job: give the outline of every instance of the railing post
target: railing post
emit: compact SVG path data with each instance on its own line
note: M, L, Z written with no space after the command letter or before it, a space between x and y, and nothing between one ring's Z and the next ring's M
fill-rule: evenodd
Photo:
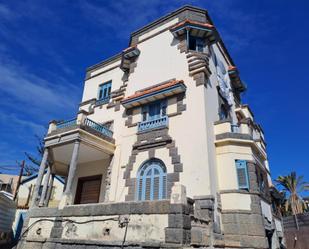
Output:
M50 178L51 170L51 166L48 166L47 169L47 174L46 172L45 177L43 187L41 194L39 203L39 207L40 207L44 206L44 202L45 200L48 187L49 180Z
M49 134L53 131L57 129L57 121L55 120L51 120L49 123L48 133L47 131L48 135Z
M88 114L89 114L88 112L84 110L80 110L77 115L77 117L76 124L79 125L84 124L84 123L86 119Z

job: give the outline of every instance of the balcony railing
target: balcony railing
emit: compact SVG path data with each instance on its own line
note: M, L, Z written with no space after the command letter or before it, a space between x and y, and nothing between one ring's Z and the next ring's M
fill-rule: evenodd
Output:
M102 105L108 103L110 99L110 96L107 96L107 97L96 100L95 105Z
M156 128L164 127L168 126L168 117L166 116L156 119L147 121L140 122L138 125L138 131L140 132Z
M56 124L58 125L56 125L57 129L58 129L70 127L74 125L76 125L76 123L77 119L75 117L74 119L66 120L67 121L62 121Z
M85 125L92 128L93 129L109 137L112 137L113 136L113 132L103 125L101 125L87 118L86 120L85 118L84 125Z
M109 137L112 138L113 134L113 132L105 126L97 123L93 121L90 119L86 118L83 122L82 125L89 127L104 135ZM77 125L77 119L75 118L70 120L64 121L57 123L56 128L59 129L71 127Z

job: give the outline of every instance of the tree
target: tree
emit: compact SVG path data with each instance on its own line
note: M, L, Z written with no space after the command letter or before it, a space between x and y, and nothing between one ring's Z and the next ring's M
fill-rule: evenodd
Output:
M34 156L32 154L25 152L25 154L27 158L30 162L30 164L27 163L25 167L25 172L27 175L31 175L38 171L40 166L44 151L44 140L38 136L36 134L35 138L36 138L38 143L36 147L37 154L38 155Z
M292 171L289 175L285 176L280 176L275 180L280 187L282 188L284 193L286 193L285 211L287 212L291 211L293 215L299 214L304 212L304 202L300 195L301 192L309 190L309 183L304 181L304 176L297 176L296 172Z

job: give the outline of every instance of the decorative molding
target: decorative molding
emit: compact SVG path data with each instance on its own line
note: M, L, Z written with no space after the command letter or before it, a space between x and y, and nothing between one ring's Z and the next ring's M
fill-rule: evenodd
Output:
M149 155L149 159L155 156L156 150L160 148L167 148L169 152L169 155L174 166L174 173L167 173L167 198L170 198L171 192L172 187L174 183L179 181L180 174L183 170L183 166L181 162L181 159L174 141L172 139L168 134L168 129L164 128L141 133L142 134L137 134L137 142L133 145L131 154L123 176L125 180L125 186L128 187L128 194L125 198L126 201L131 201L135 200L136 190L136 178L131 176L131 172L133 168L136 161L136 157L140 152L144 151L148 151Z

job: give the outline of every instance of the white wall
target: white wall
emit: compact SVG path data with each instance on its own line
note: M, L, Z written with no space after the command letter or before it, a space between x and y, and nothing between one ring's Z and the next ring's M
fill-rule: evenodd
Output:
M102 175L101 182L101 187L100 191L99 202L104 202L106 183L106 174L110 159L104 159L106 160L101 160L78 164L76 174L73 183L72 188L74 192L73 199L74 201L77 187L78 179L78 178L83 177L85 177L97 175Z
M175 142L183 164L183 171L180 175L180 183L186 186L188 197L200 195L216 194L220 189L235 188L237 181L233 158L229 158L228 153L220 155L216 159L216 154L214 130L214 122L218 120L218 96L216 87L218 83L215 65L212 56L209 64L211 72L210 83L206 86L197 86L193 78L189 76L186 54L179 51L177 47L178 42L168 30L137 45L140 52L137 62L137 66L127 82L126 97L132 95L137 91L168 80L174 78L178 80L183 80L187 88L184 103L188 107L182 114L169 118L169 134ZM114 137L116 141L116 149L112 165L110 201L123 201L127 192L123 175L132 151L132 146L136 141L137 126L130 128L125 126L123 115L125 110L122 105L120 111L115 112L114 108L108 109L103 104L102 108L95 108L95 113L88 117L102 123L114 119ZM98 86L103 83L112 79L112 90L119 88L122 83L121 79L123 74L119 67L86 81L84 90L83 101L96 97ZM228 65L217 46L212 46L218 60L222 61L227 71ZM134 177L143 160L137 159L130 177ZM171 159L167 152L158 156L167 166ZM170 99L168 109L168 113L175 111L176 107L175 99ZM141 121L141 116L138 108L134 112L133 123ZM232 105L232 118L236 120L234 112L236 106ZM148 154L137 156L146 160ZM111 66L99 69L102 72ZM118 64L118 60L112 64ZM251 158L248 154L246 158ZM241 157L236 159L245 159Z

